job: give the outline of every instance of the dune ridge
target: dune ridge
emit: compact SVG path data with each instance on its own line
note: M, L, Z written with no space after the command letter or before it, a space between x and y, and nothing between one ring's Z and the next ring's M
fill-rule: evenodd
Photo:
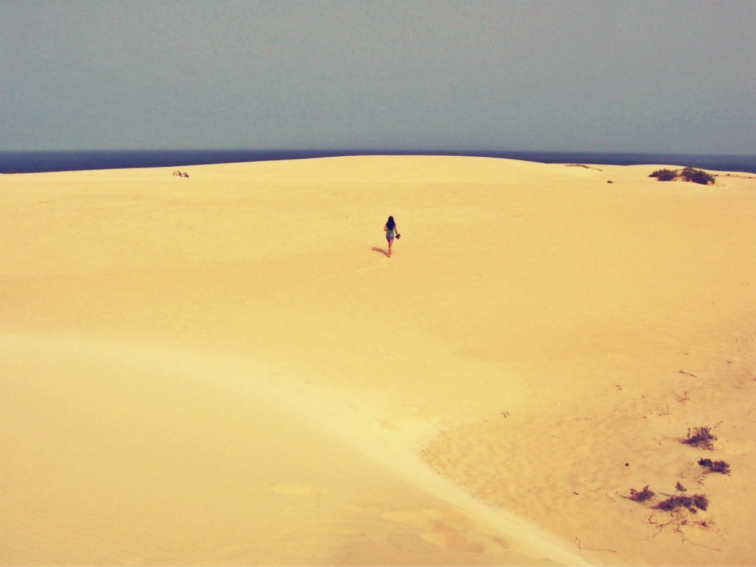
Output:
M0 249L0 348L3 352L3 477L2 563L221 564L749 564L756 556L747 534L755 518L748 490L756 433L749 401L755 386L754 180L720 176L716 186L658 183L647 175L659 166L570 167L485 158L362 156L186 168L190 178L172 177L172 168L0 176L3 243ZM708 494L712 507L684 523L626 498L630 489L649 484L660 495L674 490L675 481ZM704 475L696 462L703 452L679 442L688 427L716 425L715 456L731 462L732 475ZM389 260L380 228L393 213L403 235Z

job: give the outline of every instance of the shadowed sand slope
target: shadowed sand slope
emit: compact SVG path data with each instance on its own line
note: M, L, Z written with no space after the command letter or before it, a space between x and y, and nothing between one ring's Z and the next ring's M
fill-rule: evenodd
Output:
M0 358L2 399L2 563L517 564L531 563L752 564L756 555L749 533L756 520L756 503L747 485L754 471L756 367L756 179L720 176L716 186L656 182L647 175L659 166L572 167L480 158L380 156L193 167L185 179L161 169L0 176ZM707 511L670 514L653 508L680 484L711 499ZM688 429L712 425L718 438L711 453L681 443ZM388 214L394 214L402 236L389 260L382 228ZM729 461L731 475L708 474L696 463L701 456ZM658 499L642 505L625 497L649 484Z

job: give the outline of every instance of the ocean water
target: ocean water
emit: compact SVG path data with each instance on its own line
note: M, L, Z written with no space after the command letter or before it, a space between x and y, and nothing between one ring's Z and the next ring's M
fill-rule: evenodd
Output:
M282 160L359 155L455 155L506 158L546 163L581 163L627 165L640 164L674 164L712 170L756 173L756 156L622 153L485 151L465 152L383 150L126 150L122 151L0 151L0 173L24 173L108 169L163 167L174 167L209 164Z

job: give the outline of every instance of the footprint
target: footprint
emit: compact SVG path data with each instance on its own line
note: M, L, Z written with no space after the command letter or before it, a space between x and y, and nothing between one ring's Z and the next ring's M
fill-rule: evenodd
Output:
M215 556L221 559L229 559L235 556L243 554L248 554L250 551L255 549L255 546L250 544L244 544L240 545L232 545L226 546L216 549Z
M383 419L379 419L378 422L379 423L381 427L394 431L399 431L399 427L396 426L393 422Z
M346 506L345 509L348 510L363 513L376 514L381 512L382 510L381 508L368 506Z
M428 522L428 519L422 512L409 510L391 510L393 511L388 511L381 515L383 519L395 522L412 525L419 527L425 527Z
M365 535L363 530L351 527L343 526L335 526L330 529L331 533L342 535Z
M421 538L430 543L448 550L462 551L474 553L498 553L503 551L507 548L505 542L499 538L494 538L480 533L474 532L434 531L420 534Z
M461 513L451 508L436 508L425 510L423 513L430 518L452 520L458 523L462 523L467 526L471 523L468 517Z
M384 513L381 517L386 520L412 525L425 528L436 525L449 525L450 529L459 530L466 530L471 524L470 520L465 516L455 510L446 508L434 508L421 511L411 510L391 510ZM447 520L444 522L439 522L439 520Z
M436 532L450 532L459 531L459 528L455 526L450 523L441 521L434 521L426 526L429 532L435 533Z
M295 496L316 497L321 496L321 491L313 487L305 485L293 483L280 483L272 486L271 489L275 493Z
M500 538L489 536L475 531L473 523L469 518L453 509L445 508L435 508L421 511L409 510L393 510L383 513L381 517L386 520L415 526L426 530L418 535L427 542L445 549L478 553L498 553L504 551L508 547L505 541Z
M457 533L433 533L429 532L420 534L421 538L428 542L445 549L452 550L480 553L485 552L485 545L481 542L477 542L462 535Z

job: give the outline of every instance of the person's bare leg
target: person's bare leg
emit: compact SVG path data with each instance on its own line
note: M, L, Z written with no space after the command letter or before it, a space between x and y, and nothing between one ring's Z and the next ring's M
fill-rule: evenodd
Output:
M393 240L388 240L388 252L387 256L391 258Z

